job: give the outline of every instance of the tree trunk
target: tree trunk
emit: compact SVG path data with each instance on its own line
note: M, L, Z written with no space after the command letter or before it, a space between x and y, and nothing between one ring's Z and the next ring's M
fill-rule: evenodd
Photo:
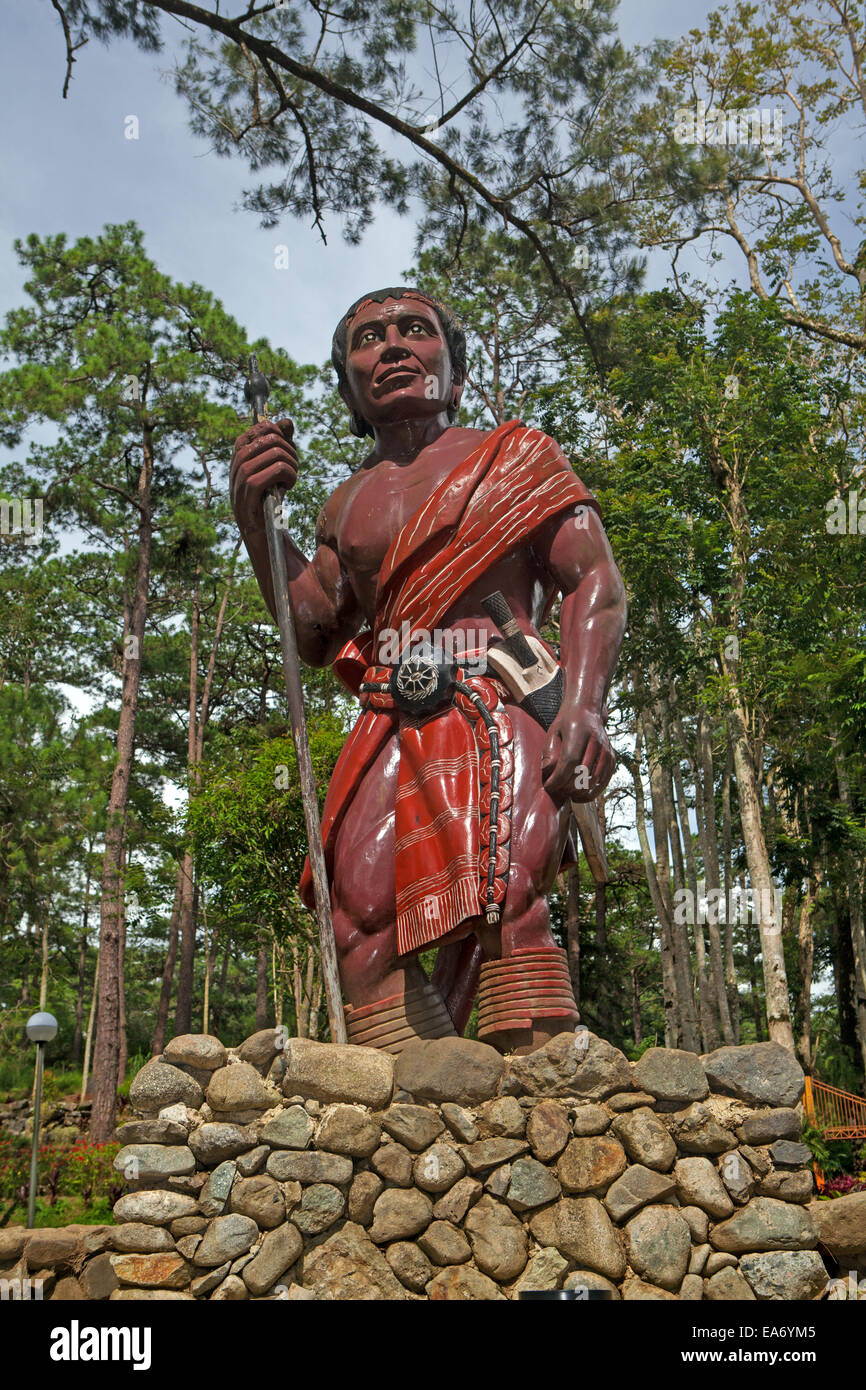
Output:
M90 1068L91 1051L94 1034L94 1026L97 1010L97 999L99 976L99 959L98 954L95 966L85 1041L84 1056L82 1071L82 1083L80 1097L83 1102L86 1097L88 1080Z
M852 1000L855 1015L862 1070L866 1073L866 923L864 919L864 877L866 869L856 854L846 845L842 854L848 900L853 965ZM854 819L847 765L838 750L835 755L838 788L841 802L848 818Z
M685 922L676 922L671 899L669 844L677 830L671 825L665 795L665 775L661 762L658 742L651 716L645 710L642 716L646 740L659 893L665 909L670 933L679 1010L679 1036L676 1046L697 1053L701 1050L688 945L688 937Z
M256 1030L260 1031L268 1027L268 969L267 946L264 934L260 932L257 957L256 1023Z
M180 957L175 1018L175 1035L182 1035L191 1032L192 1004L194 982L196 929L194 907L194 863L191 849L187 847L181 864L180 943Z
M121 700L116 746L116 757L109 799L101 887L99 981L99 1005L94 1063L95 1081L90 1136L93 1143L107 1142L114 1133L117 1095L116 1085L120 1046L120 947L118 902L125 820L135 741L135 729L149 591L152 541L151 490L154 463L152 428L146 424L142 438L142 460L137 493L139 512L138 552L131 620L124 651Z
M640 968L632 965L631 972L632 996L632 1031L635 1048L639 1048L642 1043L642 1033L640 1003Z
M635 794L636 824L647 883L654 909L660 928L660 949L662 966L663 1006L665 1025L665 1047L676 1047L680 1031L676 981L673 966L673 953L670 934L670 917L660 891L659 882L648 839L641 768L643 737L638 719L634 755L631 761L631 769Z
M83 1028L84 998L86 983L86 971L88 940L89 909L92 877L91 879L90 852L92 847L88 846L89 851L86 861L85 891L81 934L79 940L79 955L78 960L75 1023L71 1054L72 1067L77 1066L81 1059L81 1052Z
M151 1057L157 1057L162 1054L165 1044L174 972L178 949L180 908L183 865L179 863L177 874L174 902L169 927L168 942L157 1014L157 1019L151 1046Z
M697 726L697 746L702 788L701 806L702 840L704 846L705 872L708 890L715 895L710 901L707 922L710 946L710 974L714 1003L720 1021L722 1036L726 1045L733 1045L734 1033L730 1017L725 982L719 921L720 911L719 900L720 884L718 842L716 830L713 759L708 716L702 709L699 714ZM727 917L727 901L721 915L724 921Z
M798 1054L805 1071L810 1074L812 1065L811 1046L811 993L813 966L813 938L812 913L817 893L817 882L810 879L800 906L798 929L798 945L800 988L798 1005L799 1029Z
M726 992L731 1023L736 1045L740 1040L740 1007L738 983L734 954L734 922L730 908L732 901L734 873L732 858L732 843L731 784L733 773L733 761L729 744L726 740L726 760L722 783L722 820L724 887L726 910L725 916L726 924L724 936L724 964Z
M770 1040L777 1042L794 1052L787 979L780 929L775 922L775 890L762 825L757 773L754 765L736 684L730 691L731 703L728 719L735 774L738 788L741 824L751 885L757 904L758 929L761 945L768 1031Z

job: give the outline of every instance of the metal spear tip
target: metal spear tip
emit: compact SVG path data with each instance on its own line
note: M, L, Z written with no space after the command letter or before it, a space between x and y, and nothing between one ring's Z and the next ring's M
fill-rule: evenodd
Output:
M249 405L263 403L267 400L270 390L269 383L259 368L256 355L250 355L249 374L244 387L244 395Z

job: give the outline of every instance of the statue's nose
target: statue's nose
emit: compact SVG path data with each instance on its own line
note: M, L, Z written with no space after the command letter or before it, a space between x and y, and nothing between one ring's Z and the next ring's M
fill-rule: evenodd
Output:
M398 360L411 354L400 337L399 328L395 325L390 325L386 333L385 344L381 356L383 360Z

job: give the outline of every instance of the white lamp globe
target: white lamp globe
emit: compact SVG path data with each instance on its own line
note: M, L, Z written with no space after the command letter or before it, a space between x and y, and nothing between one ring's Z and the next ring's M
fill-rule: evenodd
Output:
M48 1012L37 1012L30 1017L24 1027L29 1041L36 1043L44 1043L53 1040L58 1030L58 1024L56 1018Z

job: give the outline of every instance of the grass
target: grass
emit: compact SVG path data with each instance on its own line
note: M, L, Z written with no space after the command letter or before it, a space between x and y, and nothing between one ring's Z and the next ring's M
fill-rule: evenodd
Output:
M101 1225L115 1224L111 1206L107 1198L96 1198L87 1203L80 1196L58 1197L53 1206L44 1198L37 1196L35 1220L35 1228L55 1228L72 1224ZM27 1204L16 1204L2 1224L4 1229L18 1225L27 1225Z

